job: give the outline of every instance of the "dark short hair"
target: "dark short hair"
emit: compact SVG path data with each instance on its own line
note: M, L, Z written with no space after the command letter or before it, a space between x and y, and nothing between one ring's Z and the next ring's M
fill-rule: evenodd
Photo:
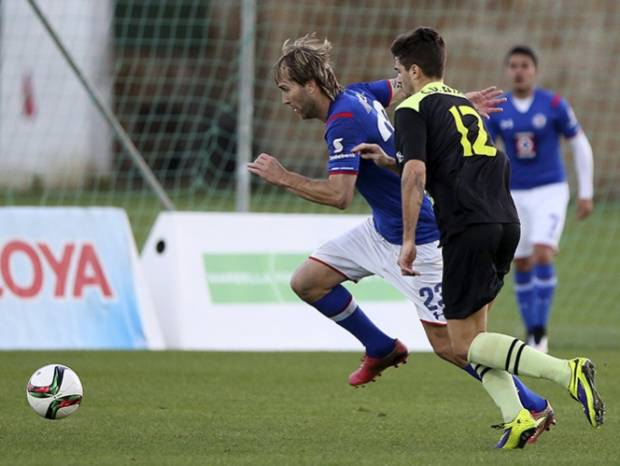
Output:
M391 52L407 70L415 63L427 77L443 78L446 59L446 48L444 40L436 30L428 27L420 27L413 31L402 34L396 38L391 47Z
M509 59L514 55L524 55L530 57L536 68L538 65L538 59L536 54L532 48L528 46L524 45L516 45L511 48L506 55L505 59L505 63L508 64Z

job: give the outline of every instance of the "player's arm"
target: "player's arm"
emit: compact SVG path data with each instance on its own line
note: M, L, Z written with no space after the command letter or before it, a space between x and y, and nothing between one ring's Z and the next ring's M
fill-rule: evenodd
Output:
M415 234L425 190L426 178L426 158L427 128L425 120L419 112L411 108L404 107L397 110L395 115L396 133L396 149L401 155L399 161L403 166L401 183L402 199L403 231L403 241L398 262L402 275L417 275L412 266L416 256Z
M387 155L383 149L378 144L368 143L362 143L354 147L352 151L359 154L361 158L371 160L377 165L390 170L398 174L401 174L395 159Z
M557 123L561 132L570 142L573 155L575 168L578 184L577 219L583 219L590 215L593 209L593 165L592 148L576 117L574 112L568 102L557 94L552 102L552 106L557 110Z
M407 96L403 90L402 83L398 77L394 78L388 80L391 87L391 99L387 106L392 106L396 105L406 98Z
M584 132L580 130L575 136L569 139L572 150L576 175L578 183L577 216L578 219L583 219L590 215L593 209L593 155L591 146L587 137Z
M426 180L426 166L424 162L420 160L411 159L406 162L403 168L401 182L402 198L403 232L403 243L399 260L399 265L403 275L418 275L412 267L416 252L415 247L415 234L421 208L424 197Z
M282 165L275 157L265 153L261 153L254 162L248 164L248 170L271 184L284 188L296 195L310 201L320 204L327 205L340 209L346 209L353 199L357 175L353 172L349 174L331 174L328 179L312 179L286 169Z

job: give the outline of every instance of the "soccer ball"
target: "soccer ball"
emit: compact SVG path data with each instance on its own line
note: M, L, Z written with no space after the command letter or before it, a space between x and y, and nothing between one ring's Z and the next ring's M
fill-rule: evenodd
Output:
M28 382L26 392L28 402L35 412L41 416L48 419L60 419L66 417L75 412L79 408L83 395L83 390L81 382L76 373L68 367L60 364L51 364L40 368L33 374Z

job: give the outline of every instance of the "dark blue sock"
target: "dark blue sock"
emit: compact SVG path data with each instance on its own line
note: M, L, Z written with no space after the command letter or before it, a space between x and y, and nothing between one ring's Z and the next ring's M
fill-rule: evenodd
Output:
M530 333L537 323L535 305L535 297L536 297L533 277L534 275L532 271L516 271L514 275L514 287L517 301L520 313L528 334Z
M530 389L517 377L513 375L513 380L521 403L525 409L532 411L543 411L547 405L547 401L539 395ZM463 369L473 377L480 381L482 380L479 374L483 376L490 369L481 365L475 365L478 369L479 373L470 364L469 364Z
M466 372L479 381L481 381L480 377L479 376L470 363L467 366L462 369L466 371Z
M517 377L513 375L513 380L517 389L518 395L522 405L526 409L536 411L543 411L547 405L547 401L535 392L530 389Z
M535 282L535 306L536 326L546 328L549 319L552 301L557 282L553 264L540 264L535 266L534 270Z
M382 357L390 353L394 348L395 344L395 340L386 335L377 327L370 320L359 307L346 288L341 285L338 285L322 298L311 304L315 308L351 333L365 346L367 355L373 357Z

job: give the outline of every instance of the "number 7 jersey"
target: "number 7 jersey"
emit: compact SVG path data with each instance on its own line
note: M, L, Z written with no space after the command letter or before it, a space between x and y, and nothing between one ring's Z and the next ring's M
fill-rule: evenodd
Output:
M461 232L469 225L496 223L520 223L509 189L510 172L508 159L504 153L496 149L486 131L481 118L471 103L464 95L440 82L432 82L423 87L420 91L406 99L397 107L395 119L397 158L402 167L409 160L419 160L426 164L426 188L433 198L440 231L442 244L446 244L452 236Z
M374 226L384 239L393 244L402 244L402 213L400 179L396 173L378 166L372 161L363 159L357 154L352 152L352 148L361 143L374 143L380 145L389 156L395 157L394 130L385 111L391 99L391 84L386 80L376 82L351 84L331 102L326 123L325 139L329 154L328 167L329 175L342 174L357 175L356 188L368 203L372 210ZM435 241L440 237L430 200L425 196L416 233L416 244L425 244Z

